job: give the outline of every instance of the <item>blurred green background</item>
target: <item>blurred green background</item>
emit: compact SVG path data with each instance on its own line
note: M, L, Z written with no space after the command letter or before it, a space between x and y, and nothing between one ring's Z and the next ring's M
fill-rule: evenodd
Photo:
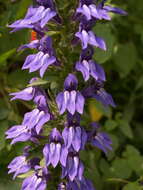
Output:
M102 64L105 69L107 77L107 81L105 85L105 89L112 94L117 105L115 109L110 108L106 109L98 103L94 101L89 102L88 109L85 114L85 120L101 121L103 130L109 133L113 141L113 152L110 152L107 157L103 153L96 149L87 149L86 152L81 153L81 157L86 167L86 176L90 178L95 184L96 190L143 190L143 176L143 104L143 13L143 0L131 0L127 1L123 0L109 0L111 4L122 8L128 12L128 16L124 17L114 14L112 22L108 23L97 24L94 29L97 34L105 39L108 49L107 53L97 49L95 52L95 59L97 62ZM12 176L7 174L7 165L14 157L21 154L23 146L23 143L19 143L11 147L8 141L5 140L5 131L14 124L20 123L25 112L31 109L32 105L29 103L21 101L10 102L8 93L24 88L29 80L35 74L28 74L28 71L21 71L21 67L25 58L29 51L19 53L15 51L21 44L26 43L30 40L30 35L28 30L22 31L13 34L9 34L9 30L6 25L24 16L27 7L31 4L31 0L19 0L15 1L5 0L6 1L0 0L0 190L15 190L20 189L21 180L12 181ZM53 190L57 188L52 187L48 190Z

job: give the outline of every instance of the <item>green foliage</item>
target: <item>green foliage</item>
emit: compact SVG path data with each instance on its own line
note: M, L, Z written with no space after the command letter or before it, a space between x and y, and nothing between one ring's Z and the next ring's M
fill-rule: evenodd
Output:
M98 63L105 63L113 54L114 47L116 43L115 41L115 37L112 32L112 28L110 24L112 23L108 24L98 24L94 27L94 31L97 35L98 36L99 36L105 39L107 47L107 51L104 51L100 49L96 49L95 52L95 57L94 55L95 61L96 59Z
M133 68L136 64L137 59L137 55L135 45L131 42L127 43L126 43L118 46L116 50L115 56L114 57L114 61L119 73L121 77L125 77Z
M142 190L143 189L139 184L135 182L136 183L130 183L124 186L123 190Z
M143 127L142 123L143 101L143 37L143 0L118 1L112 0L108 2L125 9L128 13L128 17L112 16L113 20L109 23L97 23L94 29L97 35L104 38L107 44L107 52L95 49L94 59L104 67L107 75L107 82L105 87L113 96L117 105L115 109L103 107L99 102L91 101L100 113L100 121L102 125L102 130L108 132L113 142L113 151L105 155L99 150L88 146L86 152L81 152L81 158L84 162L86 170L86 176L93 180L97 190L142 190L143 168ZM11 177L7 173L7 165L14 157L20 154L24 145L18 144L13 148L9 145L9 141L5 139L5 131L11 126L20 123L25 112L32 109L31 103L20 101L11 102L8 93L24 88L32 77L39 74L29 74L28 71L21 71L21 67L25 58L30 50L18 54L16 50L20 45L29 42L29 31L27 30L11 34L6 26L17 19L21 18L25 14L27 7L31 4L32 0L18 0L14 2L7 0L4 1L0 0L0 54L0 190L15 190L20 189L21 180L24 176L20 176L21 178L14 182ZM76 25L74 22L68 23L74 7L73 1L62 0L64 1L56 0L60 14L65 17L64 24L69 27L57 27L54 31L53 23L49 26L51 30L47 33L53 37L55 49L59 59L62 60L62 64L68 64L69 70L73 67L73 63L78 60L80 50L79 47L71 48L71 40L73 37L69 31L74 32ZM60 87L68 71L63 68L59 71L52 69L48 70L43 80L39 79L29 85L42 85L55 95ZM57 181L57 176L58 170L54 175L54 180L50 182L51 186L47 189L51 190L55 188L53 186ZM85 126L91 120L86 109L86 111L83 123ZM45 130L47 135L49 134L51 122ZM68 10L72 7L71 12ZM69 46L65 46L68 42ZM61 124L58 121L57 125Z

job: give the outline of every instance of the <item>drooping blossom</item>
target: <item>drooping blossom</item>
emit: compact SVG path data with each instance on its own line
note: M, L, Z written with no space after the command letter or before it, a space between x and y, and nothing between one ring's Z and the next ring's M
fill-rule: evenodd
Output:
M44 124L50 120L50 115L48 111L47 113L42 110L36 109L34 109L34 110L25 114L24 117L23 121L21 125L16 125L12 127L8 130L6 131L7 139L12 139L12 140L11 144L15 144L17 142L24 142L30 140L36 142L37 142L37 139L41 131Z
M37 165L39 163L40 159L35 157L36 158L28 159L28 158L30 147L28 146L27 145L24 149L23 155L19 156L18 156L12 160L8 166L9 172L8 170L9 175L10 173L14 173L13 179L14 179L19 175L25 173L27 173L29 170L34 168L36 164Z
M94 122L93 124L92 122L92 129L88 136L88 138L92 145L95 146L101 150L106 154L107 154L108 150L112 150L112 142L108 134L104 132L99 131L99 126L100 128L99 124L98 124Z
M85 145L87 141L87 134L84 128L85 127L80 126L80 116L78 114L72 115L70 114L71 113L67 114L67 123L66 123L64 128L62 132L62 136L64 141L65 146L69 149L72 148L77 152L81 151L79 150L84 150Z
M27 112L24 116L24 118L21 125L16 125L12 127L7 131L6 130L7 139L12 139L11 145L17 142L24 142L28 140L30 140L36 142L37 142L37 139L40 134L42 130L43 125L51 119L52 119L52 115L50 112L47 101L48 101L47 97L44 91L38 87L29 87L19 92L13 93L11 95L15 96L11 99L33 100L34 102L37 106L37 108L36 108L30 112ZM33 78L31 82L35 80Z
M10 25L9 26L10 28L14 28L14 31L20 30L26 28L34 29L36 26L37 25L41 27L42 28L46 25L49 20L53 18L56 14L56 12L51 10L50 8L45 8L44 6L34 7L30 6L32 7L29 7L26 15L24 19L21 19L16 21Z
M101 3L97 5L96 5L91 2L91 4L87 3L89 4L80 3L79 7L77 8L76 13L77 14L76 17L80 16L81 15L82 15L88 20L94 19L99 20L103 20L101 19L107 20L111 20L110 14L109 13L111 12L122 15L126 15L127 13L121 9L118 8L105 5L102 6L102 3Z
M42 77L43 77L45 72L50 65L58 65L58 63L55 56L55 53L52 46L52 41L51 37L44 36L41 40L35 40L30 43L31 44L26 44L20 47L19 49L21 50L27 48L32 48L30 49L36 48L38 51L38 53L29 55L26 59L23 66L22 65L22 69L29 69L29 72L34 72L39 70L41 78Z
M82 48L82 49L86 49L88 47L88 43L90 45L92 45L96 47L103 49L101 50L106 50L106 45L103 39L102 38L95 35L94 32L90 31L92 30L88 31L87 31L81 28L79 28L79 32L78 32L74 35L81 40Z
M64 166L66 166L67 157L68 153L68 150L63 143L63 139L59 131L55 128L54 128L51 133L49 138L50 142L49 144L46 144L43 150L43 153L46 161L46 165L49 166L49 164L53 164L51 165L55 168L59 162Z
M73 115L76 111L81 114L83 113L84 104L85 100L83 96L77 89L78 81L75 75L71 74L69 74L65 80L64 85L64 91L59 93L56 98L56 100L60 113L61 114L62 114L67 110Z
M66 183L60 183L58 187L58 190L95 190L95 188L93 186L92 182L84 177L82 179L82 181L81 181L77 179L76 179L73 181L69 181Z
M62 168L62 178L68 177L71 180L69 181L74 181L76 178L81 181L83 176L84 168L84 166L82 162L79 157L78 153L76 152L71 148L69 151L66 164L65 168L63 165Z
M100 65L95 62L91 60L87 61L88 60L85 60L81 61L80 63L80 61L76 63L76 70L81 72L85 81L86 81L90 78L90 74L94 79L98 80L105 81L105 74L103 69Z
M42 168L39 166L37 166L33 175L24 179L24 181L23 181L21 190L46 190L48 179L49 181L49 173L47 169L48 168Z
M112 97L109 93L107 93L103 87L104 86L103 82L99 81L96 81L94 85L92 85L89 87L84 89L82 93L83 94L85 98L95 98L96 100L101 102L104 106L107 106L112 105L110 106L114 107L116 106Z

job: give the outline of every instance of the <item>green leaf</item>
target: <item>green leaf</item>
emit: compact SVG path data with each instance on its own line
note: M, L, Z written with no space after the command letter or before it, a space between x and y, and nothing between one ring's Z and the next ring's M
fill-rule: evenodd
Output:
M0 120L6 119L8 117L9 111L6 107L1 107L0 110Z
M24 174L18 175L18 178L23 178L21 179L29 177L34 174L34 171L30 170L30 171Z
M35 73L29 73L26 71L24 71L20 69L16 69L16 70L10 73L7 77L8 81L8 85L13 86L16 88L21 88L25 87L25 86L30 79L35 76Z
M136 89L136 90L141 89L143 89L143 76L142 76L137 80Z
M21 0L20 2L16 16L15 20L16 18L16 20L21 18L22 17L23 17L27 10L27 9L30 5L31 4L31 0L28 0L24 1L26 0Z
M21 185L21 181L17 180L10 180L9 178L7 179L6 177L4 178L1 177L0 184L0 189L3 190L19 190Z
M49 31L45 33L49 36L58 35L61 33L58 31Z
M120 45L117 47L117 50L114 57L114 61L117 68L118 73L119 71L120 77L124 77L128 74L130 73L130 72L133 68L136 63L137 59L137 56L136 49L133 43L131 42L126 44Z
M112 141L112 145L114 151L115 150L119 147L119 141L117 136L112 134L109 134Z
M142 188L141 185L140 185L136 182L132 182L124 186L122 190L143 190L143 186Z
M133 139L131 138L133 138L133 133L131 128L128 122L129 121L124 120L120 120L118 121L119 123L119 127L123 134L129 138Z
M99 166L101 171L105 177L105 178L109 177L109 170L110 166L108 162L104 159L102 158L100 161Z
M29 86L27 87L35 86L44 85L48 83L49 82L39 78L26 86Z
M127 145L126 150L127 151L123 152L123 156L126 158L131 169L135 171L137 174L138 175L142 175L143 173L143 156L141 156L139 150L137 150L134 146L130 145Z
M5 66L7 64L6 60L13 55L13 53L17 50L15 49L16 48L12 49L0 55L0 66Z
M94 28L94 32L95 32L97 36L102 37L106 43L107 47L107 50L105 51L96 48L94 56L95 59L99 64L102 63L106 62L112 55L115 41L114 35L112 34L110 25L108 24L96 24L96 26Z
M115 129L117 126L118 125L116 121L110 119L105 122L105 127L107 131L111 131Z
M95 100L96 99L91 99L92 103L94 103L96 108L98 108L96 109L100 111L98 112L102 112L101 113L109 118L110 118L112 114L112 110L111 107L105 107L102 103Z
M112 166L110 167L110 171L113 177L115 178L119 178L126 179L130 177L132 173L132 169L130 168L128 163L126 159L117 159L112 162Z
M6 130L8 127L8 122L6 121L1 121L0 124L0 150L4 148L5 144L5 134Z
M125 106L124 107L124 114L123 112L124 119L128 121L128 122L132 122L131 121L135 112L135 105L132 103L130 103Z

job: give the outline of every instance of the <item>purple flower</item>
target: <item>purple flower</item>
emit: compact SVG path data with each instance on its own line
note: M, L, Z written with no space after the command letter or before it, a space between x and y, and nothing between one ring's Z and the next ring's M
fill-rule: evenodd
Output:
M19 47L21 48L18 49L19 51L27 48L33 49L37 49L37 50L49 53L50 55L54 55L54 50L52 46L52 38L48 36L44 36L39 40L34 40L29 43L30 44L25 44Z
M66 183L60 183L58 187L58 190L95 190L95 187L94 189L93 185L90 180L87 179L83 177L81 181L77 179L76 179L73 181L69 181Z
M46 188L46 180L42 179L42 177L40 177L35 174L34 175L29 177L24 180L22 186L21 190L29 190L27 189L32 190L45 190Z
M99 19L99 20L103 19L107 20L111 20L111 17L109 16L107 11L103 9L101 9L97 7L95 6L97 5L91 4L88 6L85 4L83 5L78 8L77 9L77 14L79 13L85 16L87 20L95 19Z
M107 151L108 150L112 150L112 146L111 148L112 142L110 138L106 133L102 132L100 132L98 128L100 126L96 123L92 123L92 127L93 127L92 131L90 132L88 136L89 140L93 146L95 146L102 150L106 155Z
M92 97L96 99L96 100L101 102L102 103L106 106L111 105L112 107L116 107L116 106L112 97L109 93L108 93L102 88L98 90L97 89L96 95L95 93Z
M49 66L54 64L56 60L57 59L53 56L50 57L49 54L45 53L47 54L45 54L41 51L36 54L29 55L26 59L24 64L22 68L23 69L29 69L29 72L36 72L34 71L40 70L40 75L42 78L46 70Z
M33 86L32 87L28 87L21 91L13 93L10 93L11 96L15 96L14 97L10 99L13 100L19 99L29 101L29 100L33 100L36 105L37 105L38 109L42 110L46 112L49 112L49 108L47 103L48 99L46 94L44 90L39 87ZM37 80L37 78L32 78L29 83L31 84L33 82Z
M38 87L29 87L19 92L13 93L10 94L14 96L12 99L13 100L17 99L28 100L33 100L37 106L34 110L25 114L24 117L23 121L21 125L16 125L12 127L6 132L7 138L8 139L13 139L11 143L12 144L13 144L20 141L20 142L24 142L28 140L34 141L37 142L37 138L39 134L40 134L42 130L42 126L51 119L52 119L52 115L49 110L49 108L47 102L47 97L44 91ZM30 82L31 83L36 80L36 78L32 78Z
M76 37L80 39L82 44L82 48L85 49L88 47L88 44L92 45L96 47L98 47L104 50L106 50L106 45L103 39L99 37L98 37L91 31L87 31L83 29L82 29L74 35L76 36Z
M38 49L38 48L40 44L40 40L34 40L30 42L30 43L22 45L18 48L18 51L20 51L27 48L34 49Z
M87 2L89 3L85 2L86 3L82 2L79 6L76 11L76 15L74 16L79 19L82 14L87 21L88 19L88 21L93 19L98 20L104 19L105 20L111 20L111 18L109 14L109 12L112 12L117 14L126 15L127 13L121 9L114 7L108 6L104 6L104 3L103 2L98 4L98 5L93 4L93 2Z
M66 163L68 152L67 148L62 144L63 140L61 135L59 131L55 128L54 128L51 133L50 136L50 144L46 144L43 150L43 153L46 161L46 165L49 166L49 164L53 164L51 165L55 168L58 164L59 162L64 166L66 166Z
M108 6L107 5L103 7L103 9L109 12L111 12L122 15L127 15L127 12L121 9L116 7Z
M35 54L32 54L28 56L27 57L22 68L23 69L29 69L29 72L34 72L38 70L40 71L40 75L42 78L44 74L47 69L50 65L56 64L57 61L56 58L54 54L55 54L52 46L52 42L51 37L43 37L40 41L35 40L29 44L26 44L20 47L19 50L26 49L24 48L29 48L33 49L34 48L38 49L39 52Z
M98 80L105 81L105 74L103 68L98 64L91 60L87 61L88 60L82 60L84 61L80 61L76 63L76 70L81 72L85 81L86 81L90 78L90 74L94 79Z
M24 149L23 155L17 157L13 159L9 165L8 166L9 172L8 170L9 175L10 173L14 173L13 179L15 179L17 175L18 176L20 174L27 173L30 169L34 168L37 164L39 164L40 159L35 157L36 158L33 158L29 160L28 159L27 157L29 156L30 147L28 146L27 145Z
M6 132L7 137L5 138L9 139L13 139L11 143L11 144L15 144L17 142L24 142L30 140L30 139L32 136L31 132L28 130L27 126L21 125L16 125L12 127L7 131Z
M79 158L78 154L74 151L71 148L71 151L69 152L67 160L66 165L65 167L62 167L62 178L68 177L71 180L69 181L73 181L76 178L80 180L82 180L83 175L84 167L82 163Z
M41 93L41 95L45 96L46 99L46 96L44 92L41 88L33 86L32 87L28 87L23 90L22 90L18 92L10 93L10 95L14 97L11 98L11 100L15 100L18 99L28 101L33 100L36 95L37 97L37 94ZM29 82L29 84L30 84L36 81L38 78L34 77L36 78L32 78Z
M95 188L93 186L92 182L89 180L85 178L83 178L81 182L81 188L80 186L81 190L83 189L88 190L95 190Z
M19 156L13 159L12 161L8 166L9 172L8 170L9 175L10 173L14 173L13 179L14 178L15 180L16 176L18 176L20 174L28 172L31 168L30 164L27 163L27 159L26 156L22 155L23 156Z
M16 30L18 30L26 28L34 28L38 23L41 28L42 28L46 25L49 20L53 18L56 14L56 12L51 10L50 8L46 8L45 10L44 6L40 6L37 8L29 7L28 11L24 19L21 19L17 21L10 25L9 26L10 28L14 28L14 32Z
M54 0L36 0L37 2L38 3L43 6L47 8L55 9L55 7L53 1Z
M107 106L110 105L114 107L116 107L116 106L113 99L111 95L104 90L103 86L103 82L99 81L96 81L94 85L92 85L89 87L83 90L82 94L83 94L85 98L94 98L98 101L100 101L103 105Z
M58 185L58 190L67 190L67 184L66 184L63 182ZM70 188L68 189L70 190Z
M83 177L81 181L76 179L77 180L72 181L74 182L69 181L69 183L67 185L68 188L66 189L70 188L69 189L71 188L71 190L95 190L95 187L94 189L93 185L90 180L87 179Z
M64 113L66 109L73 115L75 112L76 111L81 114L83 113L84 103L84 98L80 92L75 89L77 89L77 85L78 83L77 79L74 74L69 74L67 78L65 79L64 86L64 92L60 92L56 98L56 100L58 107L60 111L60 114L62 114Z
M38 168L32 176L26 178L23 182L21 190L45 190L47 185L47 182L49 178L49 174L46 168L41 169L40 166Z
M72 126L70 127L65 127L62 133L62 134L64 141L65 145L68 149L72 146L73 149L77 152L82 149L84 149L85 144L87 140L87 135L83 127L77 126L72 127Z
M87 61L92 60L92 58L94 54L94 49L90 44L86 49L82 50L80 56L80 61L87 60Z
M42 110L36 109L32 110L34 111L29 112L24 115L24 119L21 125L16 125L10 128L6 133L7 137L5 138L9 139L13 139L11 143L12 144L16 143L17 142L24 142L28 140L30 140L34 141L35 137L39 135L41 131L43 125L50 120L50 115L49 113Z
M110 150L112 150L111 144L112 144L111 140L107 134L102 132L99 132L95 135L94 135L91 142L92 144L93 145L97 147L103 151L105 153L107 153L108 148Z
M35 88L31 87L27 87L29 88L25 88L24 90L18 92L12 93L10 93L11 96L15 96L14 97L10 99L13 100L19 99L29 101L33 99L35 92Z
M53 0L37 0L37 4L38 2L40 6L41 5L45 7L45 8L49 8L53 11L54 11L58 12L56 11L55 2L54 4ZM59 15L57 13L55 17L54 16L54 21L55 21L59 24L61 24L61 19Z

